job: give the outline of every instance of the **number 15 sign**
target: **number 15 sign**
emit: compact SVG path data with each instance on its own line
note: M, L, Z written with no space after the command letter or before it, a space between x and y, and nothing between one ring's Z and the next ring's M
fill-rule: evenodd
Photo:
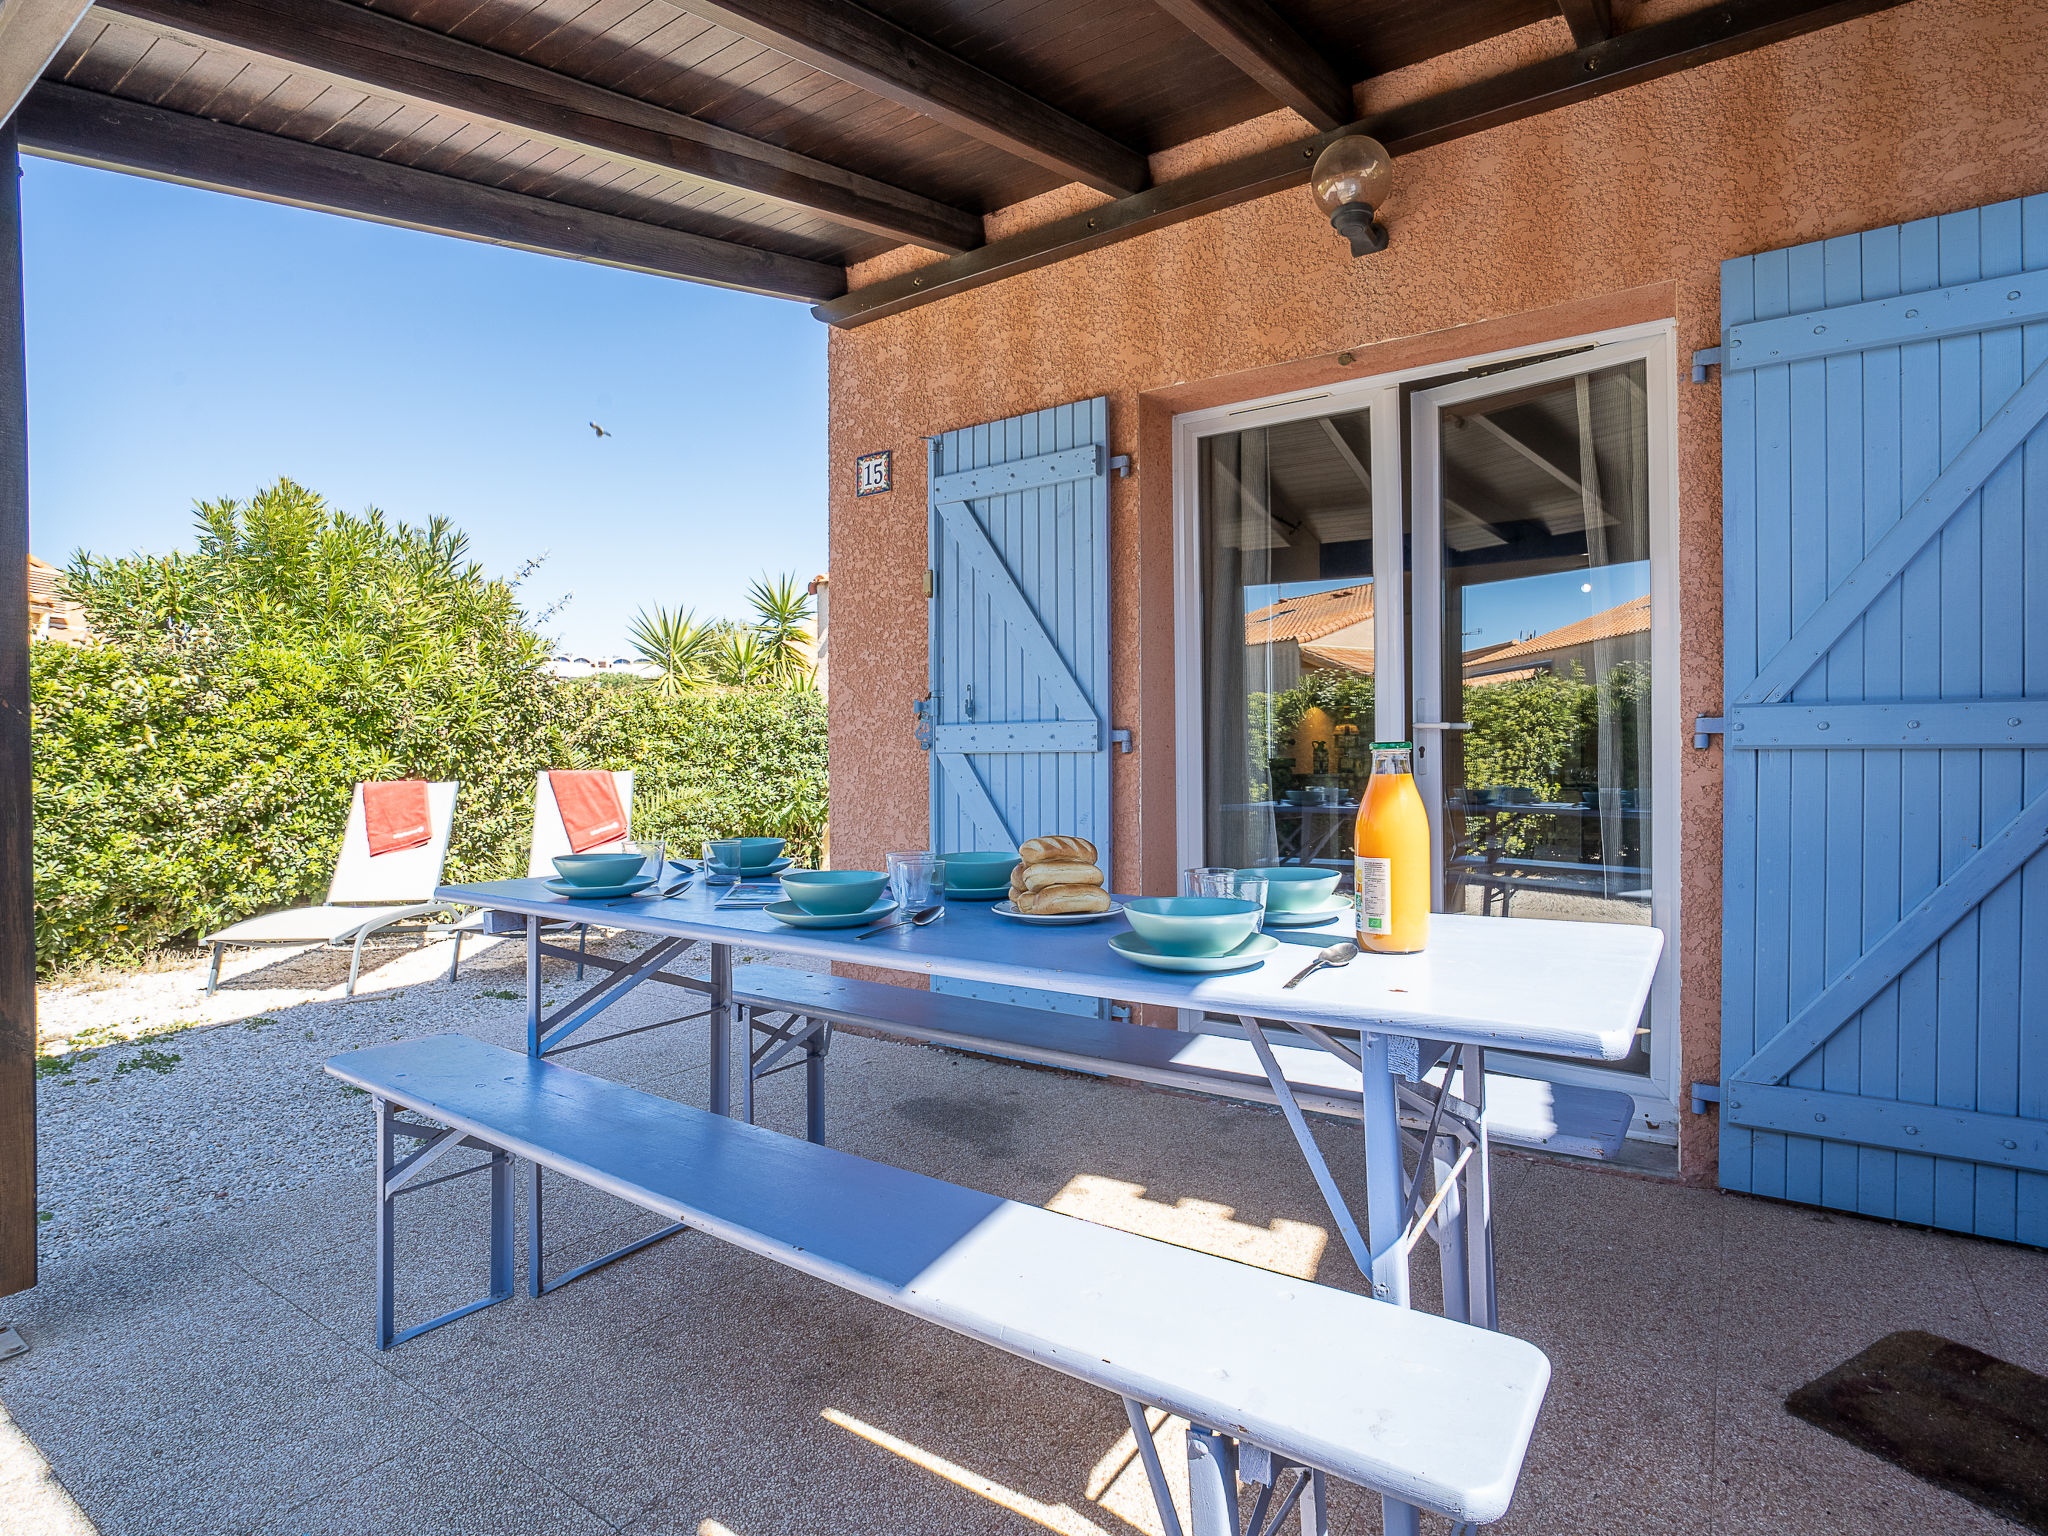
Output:
M861 497L888 492L892 489L892 450L884 450L858 456L856 460L857 496Z

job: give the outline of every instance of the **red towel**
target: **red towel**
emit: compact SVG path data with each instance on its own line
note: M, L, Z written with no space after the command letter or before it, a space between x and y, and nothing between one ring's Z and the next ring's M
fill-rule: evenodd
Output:
M367 782L362 786L368 851L372 857L424 846L431 841L432 833L427 782L418 780Z
M572 853L577 854L624 838L628 827L611 772L586 770L582 771L551 771L548 775Z

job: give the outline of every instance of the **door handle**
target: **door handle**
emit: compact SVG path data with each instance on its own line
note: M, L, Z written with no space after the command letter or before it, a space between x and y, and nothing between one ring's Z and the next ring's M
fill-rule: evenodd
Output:
M1446 721L1430 722L1417 721L1412 723L1412 729L1419 731L1429 730L1434 731L1468 731L1473 728L1470 723L1459 721Z

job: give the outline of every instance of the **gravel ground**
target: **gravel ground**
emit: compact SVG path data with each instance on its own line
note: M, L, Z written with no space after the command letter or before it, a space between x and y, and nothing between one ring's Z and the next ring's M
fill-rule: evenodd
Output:
M447 983L448 942L395 941L366 954L357 996L344 997L349 954L330 950L258 950L229 955L216 996L206 998L204 959L44 988L39 995L39 1250L45 1262L93 1250L140 1229L183 1224L289 1193L344 1167L369 1167L373 1148L362 1097L322 1071L329 1056L367 1044L452 1029L513 1046L524 1043L524 958L519 942L465 939L460 979ZM673 989L647 986L618 1005L605 1023L651 1022L680 1009ZM574 996L573 965L549 961L544 970L551 1001ZM708 954L700 945L677 968L704 975ZM628 954L641 946L623 935L612 948Z

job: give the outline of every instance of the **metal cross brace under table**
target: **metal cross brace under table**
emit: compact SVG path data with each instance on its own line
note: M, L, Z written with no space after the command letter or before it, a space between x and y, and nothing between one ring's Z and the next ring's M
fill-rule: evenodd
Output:
M442 887L436 898L526 918L529 1055L544 1056L696 1018L709 1019L710 1108L730 1114L734 943L806 957L1236 1017L1243 1023L1348 1248L1382 1300L1409 1305L1408 1256L1424 1231L1441 1245L1448 1315L1489 1327L1496 1322L1481 1055L1487 1047L1617 1061L1629 1051L1663 943L1654 928L1561 921L1536 923L1451 914L1433 916L1430 949L1412 956L1363 955L1346 968L1322 970L1290 990L1281 986L1330 936L1292 933L1259 967L1197 976L1140 968L1105 943L1121 922L1048 928L1010 924L979 904L955 903L939 922L862 942L862 930L789 928L753 906L721 905L721 892L700 879L687 890L606 901L570 901L533 879ZM1269 1047L1268 1024L1281 1023L1360 1070L1366 1161L1366 1224L1361 1232ZM584 955L605 974L569 1004L543 1016L540 959L579 959L575 951L541 942L541 923L566 919L652 937L654 945L629 961ZM648 980L704 995L702 1010L569 1045L570 1036ZM830 1035L794 1021L764 1044L759 1060L801 1060L817 1076ZM666 968L693 941L710 945L709 979L684 976ZM1412 1507L1386 1502L1388 1536L1411 1536L1419 1527ZM538 1172L530 1175L530 1241L540 1253ZM580 1275L679 1230L671 1227L585 1266ZM1404 1139L1419 1151L1416 1174L1407 1173ZM1434 1084L1428 1070L1441 1061L1447 1068Z

